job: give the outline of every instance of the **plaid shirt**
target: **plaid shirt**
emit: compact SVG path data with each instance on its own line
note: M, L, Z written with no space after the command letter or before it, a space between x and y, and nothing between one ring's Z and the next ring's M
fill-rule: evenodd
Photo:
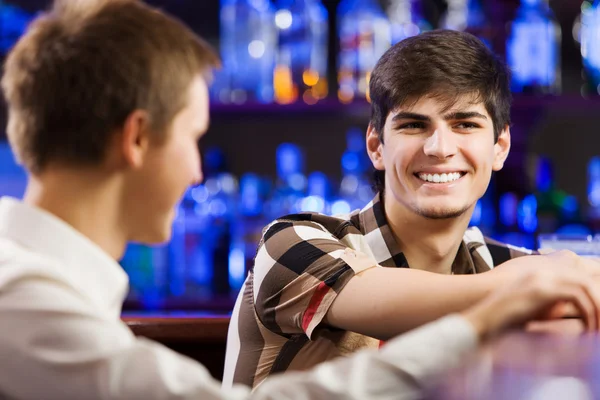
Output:
M266 227L256 255L254 268L249 274L235 304L229 329L223 386L228 388L233 383L240 383L253 387L259 385L268 375L289 370L304 370L324 361L368 347L378 347L379 340L356 333L330 327L322 322L335 298L354 275L372 267L408 267L407 261L397 244L387 223L380 198L378 194L364 209L344 216L329 216L313 213L304 213L286 216L273 222ZM487 271L506 261L529 252L485 238L477 227L466 231L452 268L452 274L473 274Z

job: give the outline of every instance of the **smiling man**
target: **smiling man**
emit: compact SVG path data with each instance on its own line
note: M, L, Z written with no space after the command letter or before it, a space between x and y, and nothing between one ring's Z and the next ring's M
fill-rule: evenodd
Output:
M476 203L488 187L492 172L502 168L510 149L510 106L509 73L505 65L480 41L470 34L452 31L433 31L402 41L387 51L378 62L370 79L371 118L366 137L368 152L374 167L378 195L361 210L333 217L310 213L284 216L265 228L252 271L249 275L236 304L229 333L224 386L237 382L257 387L269 375L280 371L306 369L320 362L367 347L378 347L380 342L447 314L464 310L521 271L540 268L557 269L589 263L574 255L561 262L486 239L478 229L468 227Z

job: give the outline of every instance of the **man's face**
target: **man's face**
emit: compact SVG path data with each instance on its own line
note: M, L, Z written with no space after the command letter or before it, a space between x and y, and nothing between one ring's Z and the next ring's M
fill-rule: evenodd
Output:
M128 208L133 217L133 230L130 240L145 243L159 243L170 239L172 223L175 215L176 207L188 187L202 181L201 160L197 141L207 130L209 121L208 92L205 80L198 76L190 85L187 106L176 115L172 123L165 142L159 143L152 142L148 150L142 171L133 178L129 190L135 200Z
M369 153L376 169L385 170L386 208L388 213L399 215L405 210L429 219L455 218L472 211L477 201L486 191L493 171L501 170L510 147L510 135L508 127L502 131L498 142L494 143L493 122L482 103L473 104L470 96L463 96L449 110L442 102L431 97L424 97L410 107L400 107L389 114L385 122L382 144L373 129L369 128L367 139Z

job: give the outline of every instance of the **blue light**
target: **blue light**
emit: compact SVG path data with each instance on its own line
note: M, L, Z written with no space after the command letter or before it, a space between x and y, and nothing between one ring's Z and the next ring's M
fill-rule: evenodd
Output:
M338 200L333 203L331 207L331 214L334 215L338 215L347 214L351 212L351 208L350 204L346 201L342 200Z
M536 231L538 225L537 212L537 200L534 195L527 195L519 204L517 215L517 221L520 229L527 233L532 233Z
M229 265L228 269L229 275L229 283L232 289L239 290L243 284L245 277L245 260L243 248L241 248L238 246L232 246L229 255Z
M360 155L356 152L346 151L342 156L341 162L342 164L342 169L344 174L351 173L355 173L358 171L360 163Z
M536 184L536 188L541 192L548 192L551 188L553 180L553 171L551 162L548 158L544 157L539 157L537 165Z
M305 212L314 212L323 213L325 206L325 202L323 198L319 196L307 196L300 201L300 205L299 210Z
M4 4L0 0L0 49L3 53L7 53L12 47L18 39L24 32L28 24L32 20L33 16L19 8L14 6Z
M277 173L280 178L285 180L289 176L293 174L298 174L302 172L304 163L302 151L300 149L297 145L289 143L284 143L279 145L276 151L276 157Z
M288 183L291 188L295 191L302 191L306 188L307 181L305 176L299 173L291 174L288 178Z
M210 201L208 210L210 214L214 216L215 217L220 217L224 216L227 212L227 207L226 203L222 200L217 198Z
M475 206L470 222L470 226L476 226L480 225L482 217L482 207L481 200L478 200Z
M204 202L208 199L209 195L208 191L204 185L199 185L191 190L191 195L195 202L199 203L203 203Z
M260 178L254 174L249 173L242 176L240 186L241 212L245 215L260 215L262 206L260 195Z
M308 178L308 194L323 197L321 198L327 199L329 194L329 180L326 175L322 172L317 171L310 174Z
M588 188L587 190L589 204L593 207L600 207L600 157L596 156L591 159L588 165Z
M570 195L565 197L563 203L561 207L563 211L564 212L568 215L572 215L576 213L578 209L578 202L576 197L572 195Z
M359 152L359 153L364 151L366 147L365 138L365 134L360 128L354 127L348 130L346 134L346 142L347 150L351 152Z
M517 217L518 199L515 193L506 193L500 196L499 203L499 215L500 221L503 225L507 227L514 226L517 221Z

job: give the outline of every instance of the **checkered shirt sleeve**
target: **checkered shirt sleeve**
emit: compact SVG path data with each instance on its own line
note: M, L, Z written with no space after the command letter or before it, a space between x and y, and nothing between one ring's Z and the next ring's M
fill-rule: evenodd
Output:
M266 227L255 258L253 292L256 314L265 327L275 333L288 337L302 333L311 338L316 328L326 329L320 325L334 300L350 279L358 273L378 265L373 258L363 253L353 250L343 243L322 225L310 220L310 214L306 214L307 220L278 220Z

